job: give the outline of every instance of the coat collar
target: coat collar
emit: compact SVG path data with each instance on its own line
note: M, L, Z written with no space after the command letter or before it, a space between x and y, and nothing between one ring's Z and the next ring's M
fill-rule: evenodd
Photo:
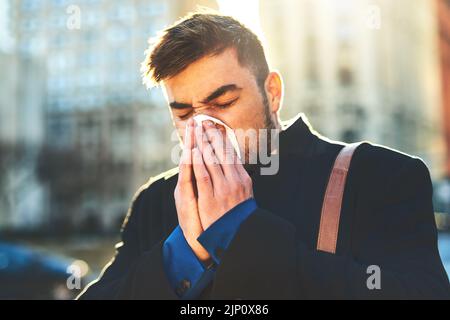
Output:
M316 142L321 138L320 134L315 131L304 113L299 113L298 115L288 120L281 123L282 130L279 137L279 142L280 156L290 155L307 156L311 156L315 150L314 146L314 142Z
M315 163L316 160L311 158L319 151L318 147L323 141L318 138L319 134L314 131L307 118L302 112L295 117L287 121L281 123L282 129L279 135L279 148L278 171L274 174L262 174L260 168L253 168L249 173L252 178L254 194L259 206L283 217L291 221L298 219L298 212L297 207L306 200L302 198L305 194L303 177L305 171L311 163Z
M313 155L317 150L313 147L318 143L314 143L319 141L319 135L312 127L304 113L299 113L298 115L286 121L281 121L281 130L278 136L278 148L279 160L290 158L309 157ZM246 166L246 168L248 173L254 178L261 170L261 164Z

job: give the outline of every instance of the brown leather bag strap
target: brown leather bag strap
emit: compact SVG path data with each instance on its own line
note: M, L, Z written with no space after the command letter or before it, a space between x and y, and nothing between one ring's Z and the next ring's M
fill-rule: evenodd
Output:
M343 197L347 175L354 152L362 142L359 142L345 145L336 158L328 183L324 198L321 214L320 226L317 246L317 250L335 254L339 227L339 223Z

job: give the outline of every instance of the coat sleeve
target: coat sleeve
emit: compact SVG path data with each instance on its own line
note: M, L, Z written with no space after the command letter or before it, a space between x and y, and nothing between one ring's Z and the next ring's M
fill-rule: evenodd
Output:
M289 298L296 297L307 298L354 299L449 299L450 295L448 279L439 256L437 245L437 237L432 200L432 187L428 169L422 161L416 158L408 158L395 174L384 184L385 188L378 191L378 204L366 212L358 213L362 215L354 228L359 229L357 238L352 241L353 250L351 255L334 255L318 251L302 243L296 235L296 229L292 224L276 215L259 208L241 227L225 255L222 264L217 271L216 288L223 288L223 298L233 298L233 292L226 283L244 283L243 287L257 286L256 292L270 292L253 298ZM380 288L368 286L368 282L373 283L370 277L374 273L368 266L378 266L380 273Z
M122 241L116 245L116 252L115 256L105 267L98 279L88 285L86 289L79 295L78 299L84 300L111 299L173 299L177 298L170 286L164 271L162 256L162 245L163 241L154 241L153 246L147 250L143 248L143 240L140 231L141 225L145 219L144 214L150 214L147 212L149 205L144 206L144 202L148 201L148 192L152 192L151 186L139 192L133 201L124 223L121 235Z

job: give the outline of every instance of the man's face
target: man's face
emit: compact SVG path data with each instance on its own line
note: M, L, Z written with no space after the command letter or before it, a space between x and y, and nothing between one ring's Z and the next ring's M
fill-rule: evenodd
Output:
M207 56L200 59L191 64L179 74L163 81L163 85L169 103L173 121L179 135L183 139L187 120L191 117L200 114L206 114L222 121L234 130L262 129L270 126L271 117L269 109L257 84L256 78L249 68L240 66L234 49L227 49L221 54L214 56ZM253 145L247 146L243 151L244 142L238 134L238 141L242 151L248 154L248 149L257 147Z

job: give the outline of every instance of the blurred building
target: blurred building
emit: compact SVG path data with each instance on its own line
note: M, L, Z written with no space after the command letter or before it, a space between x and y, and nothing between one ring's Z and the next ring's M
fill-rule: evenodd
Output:
M368 140L395 148L422 157L432 169L432 175L439 177L444 173L445 144L442 135L442 112L441 108L436 14L434 2L426 0L416 0L413 5L408 0L377 0L373 1L357 0L260 0L262 26L268 47L268 55L272 66L280 70L284 76L286 92L283 114L285 118L303 110L308 116L315 128L331 138L345 141Z
M442 119L447 148L446 159L445 175L444 179L436 182L434 187L435 207L436 211L444 213L450 214L450 1L446 0L436 0L436 10L438 18L439 32L439 41L442 87ZM440 222L449 228L450 216L441 215L441 221L437 219L438 227Z
M56 198L51 198L51 216L63 224L89 224L115 228L122 221L132 196L138 186L147 181L150 176L176 165L168 162L172 147L170 117L160 90L145 90L140 75L140 64L143 60L148 38L164 27L200 4L216 8L215 1L171 0L167 1L147 0L122 1L116 0L50 1L24 0L20 1L10 1L13 33L16 39L16 49L22 55L36 57L46 61L45 124L44 154L41 160L44 164L43 175L49 177L47 186ZM58 170L74 171L74 176L67 172L60 173L65 179L51 175L52 168ZM57 159L68 164L60 169ZM73 197L74 193L81 193L78 198ZM63 187L67 193L60 192Z
M13 48L14 44L14 40L11 33L11 29L9 27L11 23L10 6L10 1L0 1L0 52L8 52Z
M44 138L45 69L42 61L14 54L0 52L0 68L1 72L0 83L0 214L0 229L8 228L17 229L26 229L40 226L46 218L45 211L45 190L39 182L36 176L36 161L39 149L43 142Z
M450 178L450 1L446 0L437 0L437 10L439 26L439 41L441 57L442 83L443 116L443 124L445 129L445 133L447 148L447 154L446 175L449 180Z
M18 93L1 95L0 100L18 99L9 105L18 109L1 107L2 119L12 119L18 114L29 119L16 121L27 126L11 131L14 121L3 120L1 135L14 142L23 131L45 151L34 157L29 168L38 166L39 180L48 192L48 215L38 210L28 210L38 220L80 225L87 224L114 228L122 219L134 191L152 175L174 166L168 159L175 142L171 140L170 117L159 89L147 91L142 84L139 71L148 37L199 5L217 8L216 0L172 0L81 0L74 3L68 0L41 1L37 0L9 1L8 12L10 32L0 31L0 37L14 44L16 54L1 56L2 86L0 90ZM418 0L413 7L405 0L339 0L260 0L261 24L269 46L268 55L272 65L281 71L285 79L286 92L283 119L304 111L319 131L332 138L349 141L366 139L421 156L432 168L433 175L438 176L444 172L445 143L442 137L442 121L436 10L431 1ZM36 76L28 75L27 64L36 65L37 60L45 64ZM254 15L244 3L237 9L243 17ZM16 111L43 100L43 108L28 109L27 113ZM19 74L28 76L19 85L11 79ZM44 114L36 124L30 122L38 112ZM23 219L20 214L7 213L18 221ZM17 58L32 62L11 62Z

